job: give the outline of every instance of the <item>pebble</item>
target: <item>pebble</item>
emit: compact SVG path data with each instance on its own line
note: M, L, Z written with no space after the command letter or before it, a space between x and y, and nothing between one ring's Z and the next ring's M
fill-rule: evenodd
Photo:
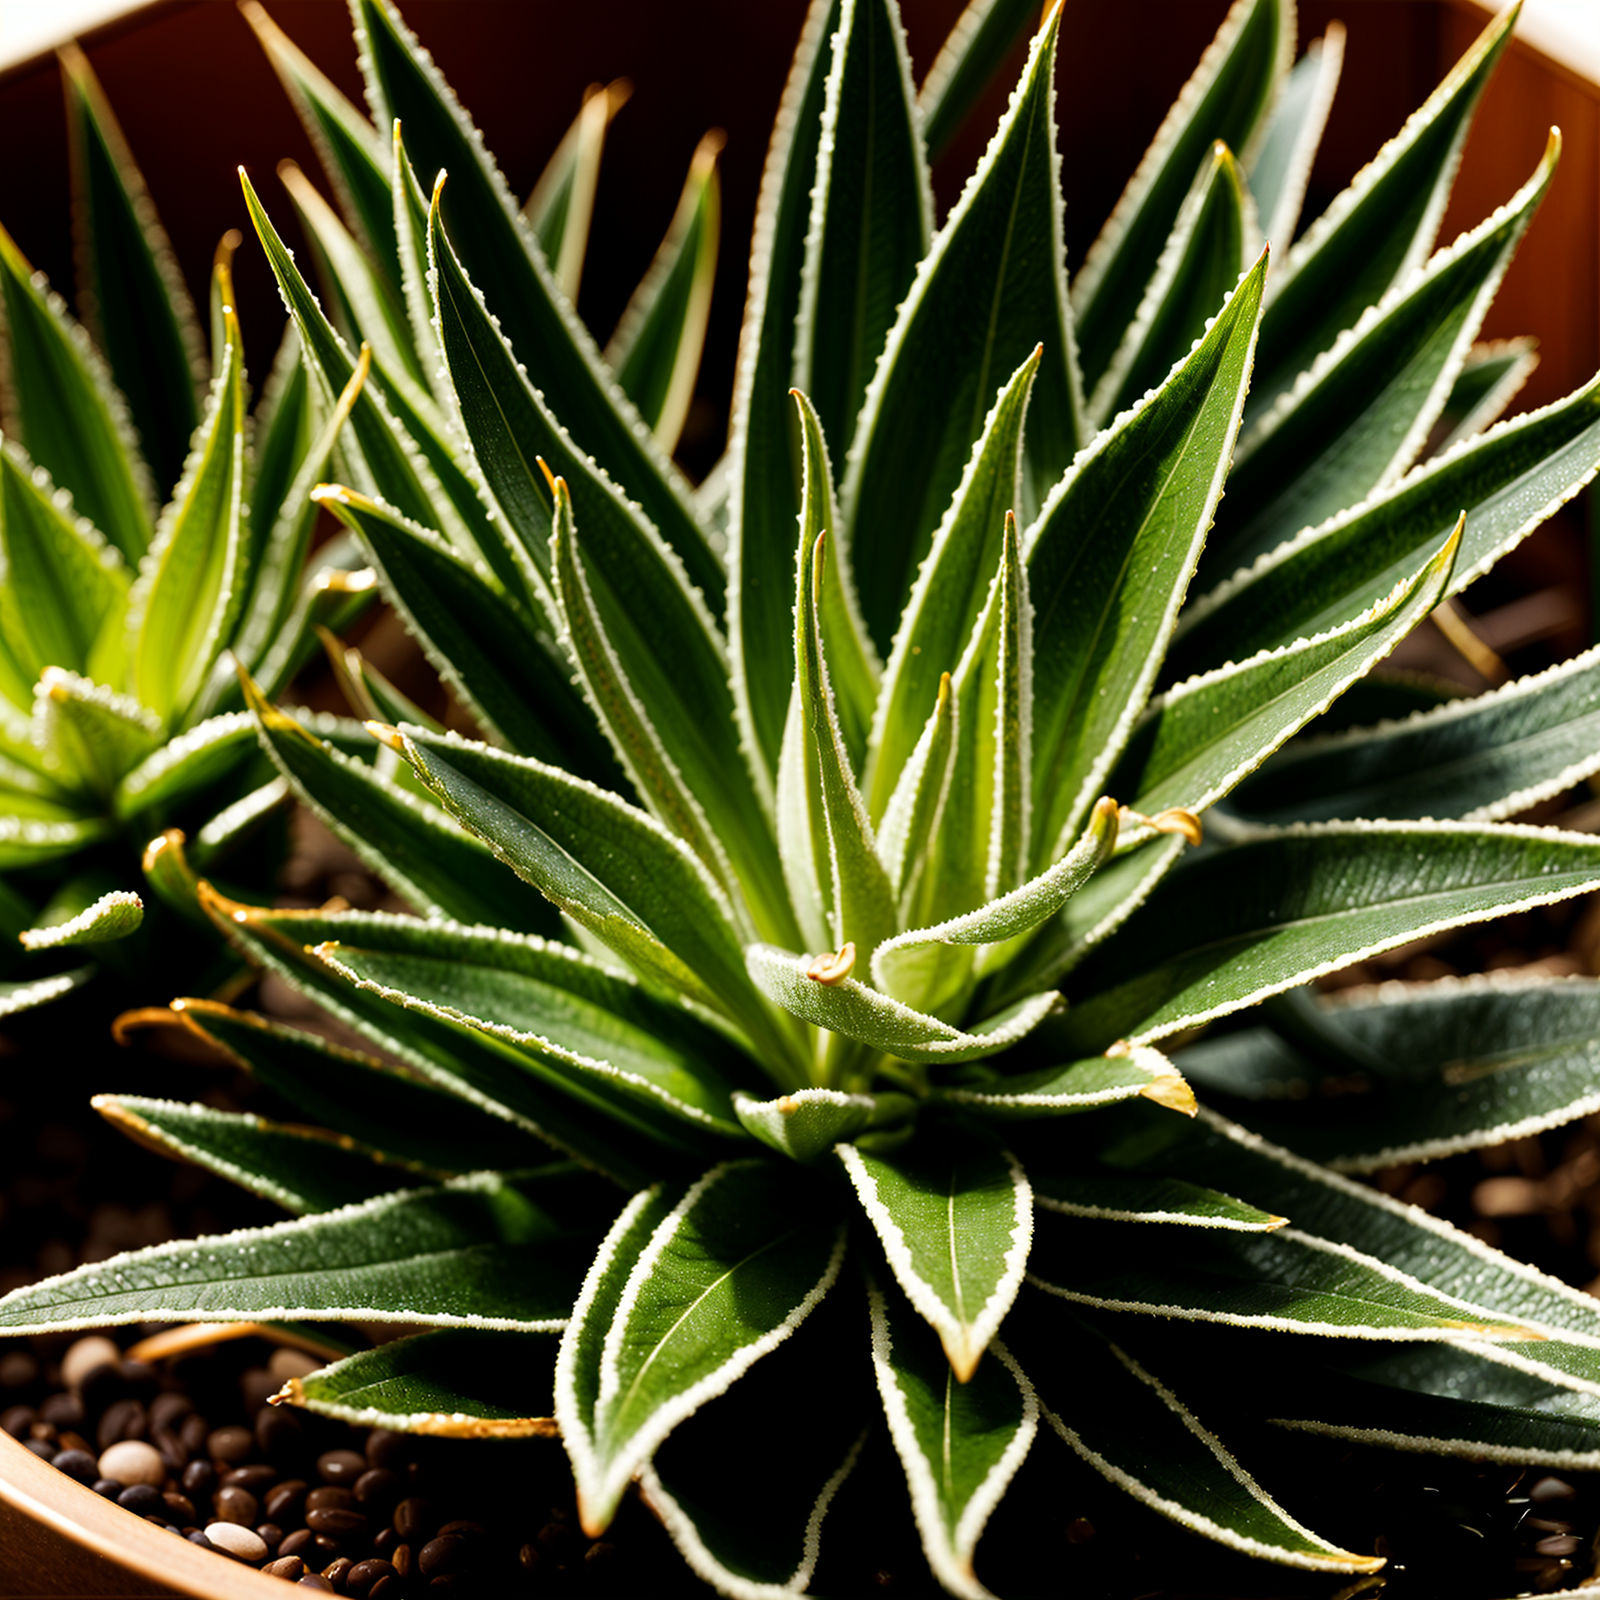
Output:
M167 1477L167 1469L159 1452L152 1445L140 1440L125 1440L109 1446L98 1459L99 1476L116 1479L126 1485L147 1484L159 1487Z
M274 1350L268 1361L267 1370L280 1386L295 1378L302 1378L319 1369L324 1363L307 1352L281 1345ZM287 1413L269 1411L268 1415L282 1415Z
M319 1455L316 1464L318 1473L327 1484L344 1487L352 1486L368 1469L368 1463L363 1455L351 1450L332 1450Z
M204 1531L206 1538L223 1551L243 1561L256 1562L263 1560L269 1553L267 1545L252 1529L233 1522L217 1521L206 1525Z
M68 1349L61 1361L61 1380L69 1390L78 1390L89 1373L102 1366L120 1364L121 1354L119 1347L110 1339L101 1335L90 1335L76 1340Z
M254 1451L254 1430L234 1425L211 1430L205 1441L206 1447L213 1459L232 1465L242 1464Z
M244 1526L253 1526L259 1518L260 1508L257 1497L243 1488L232 1486L225 1486L216 1490L212 1500L216 1519Z
M85 1484L94 1484L98 1478L115 1476L99 1470L95 1457L85 1450L68 1448L60 1451L54 1458L54 1464L69 1476Z

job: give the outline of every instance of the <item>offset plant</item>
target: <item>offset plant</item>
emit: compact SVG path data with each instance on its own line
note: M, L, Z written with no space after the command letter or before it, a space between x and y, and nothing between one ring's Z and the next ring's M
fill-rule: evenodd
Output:
M1403 636L1589 481L1600 458L1600 386L1481 432L1527 365L1523 347L1473 349L1480 319L1555 167L1556 141L1514 198L1443 251L1433 238L1473 109L1515 20L1504 13L1346 192L1287 249L1339 60L1333 35L1293 66L1292 7L1238 0L1067 293L1052 120L1053 11L980 165L937 230L925 164L1028 7L978 1L915 98L893 0L816 0L807 19L766 165L728 459L692 494L661 452L659 396L694 355L706 160L609 371L552 276L611 102L584 114L527 222L433 67L383 0L352 1L375 132L259 17L268 47L324 147L346 221L293 178L342 289L330 309L373 353L348 423L347 486L318 488L487 738L443 733L347 657L377 748L320 739L250 686L260 738L286 778L422 915L270 910L199 887L197 900L246 956L295 984L384 1052L369 1058L205 1000L173 1005L295 1109L287 1124L116 1094L104 1114L300 1213L280 1226L137 1252L14 1293L0 1307L13 1331L178 1318L352 1318L435 1325L292 1385L295 1403L400 1428L496 1436L561 1431L593 1534L635 1480L696 1572L731 1596L804 1589L831 1502L875 1429L893 1441L930 1568L952 1594L979 1595L978 1535L1042 1430L1179 1523L1269 1561L1353 1573L1380 1566L1297 1522L1209 1430L1229 1415L1447 1454L1600 1466L1600 1316L1591 1300L1341 1173L1487 1142L1589 1109L1600 1028L1594 982L1443 985L1331 1008L1308 980L1421 935L1578 894L1600 885L1600 842L1501 820L1595 771L1595 654L1491 694L1372 722L1411 690L1362 682ZM251 208L323 397L345 389L358 360L323 314L251 191ZM1281 1115L1272 1086L1361 1071L1372 1088L1349 1123ZM1254 1024L1168 1056L1198 1026L1250 1007ZM1348 689L1344 732L1318 736L1317 719Z
M315 513L308 491L327 472L342 410L320 404L308 385L291 331L252 420L229 266L237 234L219 248L212 276L210 352L142 180L85 57L72 47L61 53L72 147L81 307L93 339L0 230L0 293L6 357L5 438L0 450L0 1017L71 992L108 964L130 983L187 983L215 951L163 831L187 829L193 866L216 871L289 798L285 785L259 751L228 652L277 689L315 646L314 623L348 617L372 578L341 570L338 550L326 552L315 577L301 582ZM130 885L147 883L159 897L155 922L129 947L109 948L140 927L146 907ZM270 882L276 855L255 881Z

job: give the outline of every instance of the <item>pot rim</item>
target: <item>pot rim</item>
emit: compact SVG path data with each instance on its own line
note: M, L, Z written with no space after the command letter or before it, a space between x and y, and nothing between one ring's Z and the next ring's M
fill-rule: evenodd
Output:
M270 1600L284 1593L282 1580L183 1540L128 1512L40 1459L12 1437L0 1432L0 1501L28 1520L78 1548L84 1577L95 1571L107 1593L116 1592L104 1583L118 1572L135 1572L176 1594L199 1600ZM34 1560L38 1553L22 1551L14 1541L9 1541L14 1559Z

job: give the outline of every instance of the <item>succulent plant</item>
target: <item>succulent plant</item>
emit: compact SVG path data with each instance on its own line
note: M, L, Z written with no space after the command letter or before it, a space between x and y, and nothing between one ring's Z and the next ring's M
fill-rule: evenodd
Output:
M1506 819L1594 772L1595 653L1470 701L1367 677L1403 637L1590 480L1600 459L1600 386L1483 431L1527 362L1523 348L1472 349L1483 312L1555 168L1556 140L1516 196L1445 250L1433 240L1473 110L1515 19L1506 11L1342 196L1289 243L1339 61L1336 34L1293 65L1293 9L1282 0L1235 3L1067 293L1052 107L1053 9L979 166L938 228L925 164L1029 7L976 1L916 97L893 0L815 0L790 74L765 171L727 460L691 492L653 434L694 332L707 164L607 366L547 264L605 108L585 113L528 222L440 77L384 0L352 0L375 130L263 21L267 46L321 139L346 219L300 190L342 294L329 309L370 347L371 377L351 402L344 486L319 488L484 737L432 726L352 653L346 661L369 731L328 740L248 685L260 737L284 777L420 915L249 906L201 883L196 899L247 957L316 998L370 1054L200 999L173 1008L294 1109L276 1122L119 1094L97 1103L139 1136L226 1173L299 1214L281 1225L135 1252L16 1292L0 1304L6 1330L172 1319L355 1319L430 1326L296 1381L293 1402L397 1428L475 1435L561 1433L592 1534L636 1482L697 1574L730 1596L803 1590L827 1541L826 1511L874 1435L891 1440L905 1484L866 1483L884 1516L911 1510L931 1571L950 1593L978 1596L977 1540L1022 1463L1064 1444L1139 1500L1205 1536L1271 1561L1356 1575L1382 1565L1299 1522L1211 1430L1250 1419L1443 1454L1600 1465L1600 1314L1591 1300L1345 1175L1553 1124L1592 1105L1600 990L1592 981L1445 984L1331 1005L1313 979L1421 936L1600 886L1600 842ZM323 398L347 390L358 364L249 190L251 209ZM1295 1115L1289 1087L1361 1077L1355 1116Z
M0 231L0 295L6 350L5 437L0 450L0 1017L73 991L107 964L140 989L164 978L175 988L194 984L216 949L162 836L169 827L186 831L195 867L245 871L244 881L270 886L277 853L251 868L228 860L289 797L282 781L260 755L228 651L278 689L316 643L313 625L349 616L371 574L352 578L330 550L310 583L301 583L315 512L307 491L327 471L338 418L311 395L291 333L252 419L229 266L237 233L219 247L212 276L210 358L203 354L199 323L142 180L85 57L72 46L62 52L74 175L83 326ZM146 882L157 894L154 922L130 947L115 944L141 926Z

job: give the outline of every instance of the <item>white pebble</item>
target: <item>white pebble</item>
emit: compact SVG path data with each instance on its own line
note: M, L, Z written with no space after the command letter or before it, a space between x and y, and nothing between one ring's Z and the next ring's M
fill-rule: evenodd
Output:
M61 1364L61 1380L68 1389L76 1391L90 1372L101 1366L121 1361L121 1352L117 1345L104 1335L91 1335L76 1340L64 1354Z
M142 1483L158 1487L166 1480L167 1469L159 1452L150 1444L137 1440L124 1440L109 1447L99 1458L98 1467L102 1477L116 1480L127 1487Z
M203 1531L207 1539L223 1551L241 1560L252 1562L263 1560L268 1554L268 1546L253 1530L242 1525L223 1521L218 1521L206 1525Z
M273 1351L268 1362L268 1371L282 1384L296 1378L302 1378L325 1364L317 1358L304 1351L281 1345Z

